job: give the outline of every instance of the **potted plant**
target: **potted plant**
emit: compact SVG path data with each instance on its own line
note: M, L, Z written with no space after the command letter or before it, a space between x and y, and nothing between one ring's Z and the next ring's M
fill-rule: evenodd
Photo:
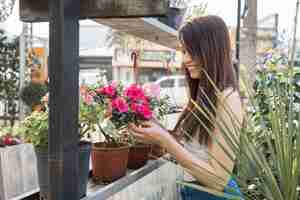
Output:
M21 92L20 97L23 102L33 111L42 111L44 107L42 103L42 97L44 97L48 91L48 89L46 85L38 83L33 83L31 82L22 89Z
M92 99L106 111L104 115L106 123L111 125L108 131L120 134L108 134L99 124L98 126L105 138L106 142L111 143L116 143L115 139L116 135L120 141L126 141L130 144L128 160L128 168L132 169L136 169L146 164L149 157L149 153L151 149L149 144L144 144L131 137L130 134L123 134L128 132L127 127L129 123L134 123L138 124L143 121L149 120L156 117L161 118L163 117L167 110L167 98L159 98L159 87L148 86L142 87L135 84L125 87L120 83L114 81L109 84L96 86L92 89L90 94L93 98Z
M49 159L48 150L48 114L47 110L43 112L39 112L35 111L22 122L21 129L24 135L25 141L29 143L32 143L35 149L37 160L37 165L41 197L47 198L48 192L48 157ZM90 125L85 123L85 121L80 121L79 134L79 181L78 185L80 198L86 195L87 185L89 173L89 164L91 148L91 143L80 139L87 133L90 128ZM83 110L82 105L80 107L81 112ZM82 119L82 117L79 118Z
M161 156L164 151L160 146L152 144L146 144L141 142L137 140L133 137L129 135L128 139L130 146L128 166L129 169L137 169L145 165L150 158L156 158ZM160 86L156 84L149 84L144 85L142 89L145 96L147 97L150 109L152 110L152 118L155 118L157 121L162 122L167 119L164 119L170 108L169 96L160 97ZM140 120L144 120L143 118ZM134 122L137 123L139 122Z
M85 114L81 116L85 121L93 127L95 131L99 133L102 137L104 139L93 144L92 149L92 158L93 178L96 182L105 183L109 183L114 181L118 179L126 174L128 158L129 146L123 139L119 133L117 129L114 128L112 123L107 119L108 113L109 113L107 104L110 102L110 98L113 98L117 92L117 88L110 86L105 86L107 87L97 85L89 87L81 87L81 95L83 98L83 104L85 108ZM100 93L100 88L106 91L106 95Z

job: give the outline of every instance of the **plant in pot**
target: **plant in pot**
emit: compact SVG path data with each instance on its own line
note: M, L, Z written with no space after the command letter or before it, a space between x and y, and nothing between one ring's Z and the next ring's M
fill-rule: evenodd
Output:
M42 102L42 97L44 97L48 91L48 87L46 85L38 83L33 83L31 82L23 88L22 88L20 96L21 100L33 111L42 111L44 108L44 106Z
M134 123L139 124L140 122L152 119L157 117L162 119L167 110L167 98L163 98L159 99L159 87L155 87L145 86L144 88L135 84L125 87L120 83L114 81L110 84L94 87L93 93L95 101L102 106L106 113L105 115L106 121L112 127L108 130L118 133L117 135L121 141L127 141L130 145L128 164L128 168L135 169L142 167L147 162L151 148L150 144L145 144L138 141L128 134L127 127L129 123ZM103 134L107 141L114 142L102 129ZM98 127L101 131L101 126Z
M24 120L21 124L19 131L23 133L25 141L29 143L32 143L35 149L37 158L37 165L41 197L47 198L48 192L48 157L49 159L48 150L48 113L46 108L46 111L40 112L35 111ZM80 121L79 134L79 181L78 185L80 198L81 197L85 196L87 187L89 172L89 164L91 148L91 143L87 141L82 140L83 136L90 130L90 125L84 121ZM80 105L80 111L83 111L82 105ZM81 113L84 114L84 111Z
M122 138L118 131L108 119L107 113L109 113L108 105L111 100L117 93L118 88L111 85L106 86L99 84L93 86L81 88L81 93L83 97L83 103L85 106L85 113L87 114L81 116L93 127L93 129L101 135L102 137L104 139L93 144L92 149L92 158L93 178L95 182L104 183L109 183L114 181L126 175L128 158L129 146ZM101 88L106 90L106 94L99 93Z
M160 86L156 84L146 84L142 87L136 85L132 85L128 87L125 93L129 94L133 86L133 90L140 90L141 95L141 99L146 98L146 102L143 103L148 106L152 113L151 117L161 123L165 120L166 115L169 111L170 107L169 97L167 96L160 97ZM128 164L128 169L138 169L146 164L150 157L155 158L162 156L164 152L164 150L158 146L153 144L146 144L141 142L136 139L130 134L128 136L128 141L130 145L129 159ZM135 111L136 116L133 122L138 124L140 121L149 120L150 117L144 116L143 112L140 113ZM128 103L132 108L132 101L135 102L136 100L129 99Z

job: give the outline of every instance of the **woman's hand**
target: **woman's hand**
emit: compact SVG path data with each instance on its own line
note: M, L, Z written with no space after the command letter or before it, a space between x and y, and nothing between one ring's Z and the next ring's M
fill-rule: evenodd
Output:
M131 134L132 134L138 139L144 142L157 144L162 146L165 142L170 136L169 132L156 123L152 121L142 123L138 128L135 124L130 124L129 127Z

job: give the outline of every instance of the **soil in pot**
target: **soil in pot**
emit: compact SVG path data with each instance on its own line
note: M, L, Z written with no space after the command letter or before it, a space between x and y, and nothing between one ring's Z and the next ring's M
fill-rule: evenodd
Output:
M151 148L150 157L152 159L156 159L161 157L166 153L165 149L158 145L153 144L152 146L151 144Z
M91 143L85 142L81 142L79 145L79 181L78 185L80 198L86 196L88 179L89 175L89 163L91 148L92 147ZM48 164L48 158L49 158L47 150L43 149L36 149L37 161L38 176L39 180L40 192L40 197L43 199L47 199L49 187L48 180L49 179L48 172L49 165Z
M122 177L126 175L128 160L129 148L128 144L116 144L98 143L94 143L92 149L92 156L93 176L94 180L99 183L110 183L117 180Z
M128 165L128 169L138 169L142 167L146 164L149 159L149 155L151 150L151 145L145 144L136 144L131 146L129 152Z

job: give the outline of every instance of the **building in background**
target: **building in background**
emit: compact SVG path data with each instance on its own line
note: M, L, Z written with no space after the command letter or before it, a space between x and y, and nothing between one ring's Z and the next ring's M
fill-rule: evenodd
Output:
M138 81L142 84L146 82L153 82L165 76L180 73L181 63L180 53L176 51L147 41L142 41L143 45L141 46L131 42L131 45L125 50L116 45L107 45L107 43L109 36L112 32L110 28L98 24L90 23L86 24L82 23L80 31L80 84L89 84L96 83L99 75L104 74L107 80L119 80L128 83L134 82L134 78L133 61L131 57L132 52L139 51L137 70L138 68ZM48 38L33 37L32 49L40 62L47 70L48 46Z
M278 43L279 32L278 28L279 16L278 14L273 14L263 18L258 21L257 34L257 54L259 55L263 53L268 49L274 48L278 47L279 44Z
M136 49L128 49L126 53L121 49L118 48L114 49L113 67L114 73L114 78L117 80L121 80L127 82L134 82L134 62L131 56L133 52L138 52L137 64L138 82L142 84L148 82L154 82L162 77L181 73L181 58L180 53L174 50L158 45L145 41L143 47Z

